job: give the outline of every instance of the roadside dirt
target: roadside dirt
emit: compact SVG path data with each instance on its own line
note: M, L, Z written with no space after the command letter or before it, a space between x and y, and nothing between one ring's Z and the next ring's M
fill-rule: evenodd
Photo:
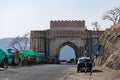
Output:
M99 66L95 67L94 66L92 74L89 72L86 73L86 74L83 72L81 72L77 73L76 68L73 68L69 69L70 73L63 79L66 80L120 80L120 70L112 70L105 67L97 67Z

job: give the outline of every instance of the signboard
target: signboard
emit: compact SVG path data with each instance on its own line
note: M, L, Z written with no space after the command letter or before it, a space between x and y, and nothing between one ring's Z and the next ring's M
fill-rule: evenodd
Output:
M93 48L93 55L98 56L103 56L104 54L104 47L102 45L98 44L96 44Z

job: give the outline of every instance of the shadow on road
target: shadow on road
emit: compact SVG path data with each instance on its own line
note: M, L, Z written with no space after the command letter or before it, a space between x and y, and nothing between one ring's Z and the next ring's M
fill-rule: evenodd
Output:
M97 73L104 72L102 70L94 69L93 68L93 73Z
M99 73L104 71L101 70L95 69L94 69L93 68L92 73ZM85 73L85 71L81 71L81 73ZM90 71L87 71L87 73L91 73Z

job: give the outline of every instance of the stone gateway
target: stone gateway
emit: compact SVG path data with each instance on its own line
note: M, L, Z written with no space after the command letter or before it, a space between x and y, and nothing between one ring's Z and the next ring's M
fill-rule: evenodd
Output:
M85 25L85 21L83 20L84 21L78 20L66 21L60 20L62 21L57 20L59 21L50 21L50 29L41 31L40 30L36 31L31 31L30 42L30 47L33 51L34 50L39 53L45 53L46 56L51 56L55 58L58 58L60 51L60 49L67 45L71 46L75 51L76 59L81 56L85 55L90 56L92 56L92 51L93 51L92 49L95 44L97 44L98 39L99 35L103 32L101 31L97 31L87 30Z

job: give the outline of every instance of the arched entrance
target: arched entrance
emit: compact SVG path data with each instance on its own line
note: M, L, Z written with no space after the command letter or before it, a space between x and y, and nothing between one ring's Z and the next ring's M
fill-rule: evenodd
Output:
M60 54L60 50L67 45L73 48L75 52L75 58L76 60L79 53L79 50L77 46L73 43L68 41L69 42L66 42L60 45L57 49L56 55L56 59L58 59ZM68 54L69 56L69 53Z
M69 61L71 59L75 59L76 58L75 54L75 50L70 46L69 45L65 45L64 47L60 49L59 58L59 60L65 60Z

